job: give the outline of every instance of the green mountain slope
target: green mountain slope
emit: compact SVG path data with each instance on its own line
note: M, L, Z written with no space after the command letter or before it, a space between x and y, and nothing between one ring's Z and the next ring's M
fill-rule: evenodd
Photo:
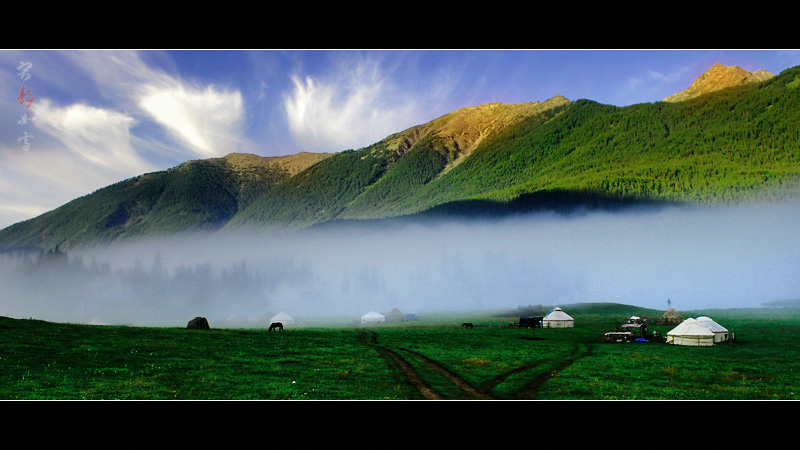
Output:
M414 194L441 200L458 193L459 199L479 198L509 201L525 193L557 189L598 193L618 197L708 202L779 198L793 195L800 170L798 128L800 93L790 81L796 79L798 71L794 70L771 82L726 90L678 103L642 104L621 108L583 100L576 102L566 111L545 124L521 123L486 142L466 161L450 173Z
M415 133L420 139L406 146L404 152L392 152L391 138L359 151L347 151L265 193L232 219L228 227L248 225L301 226L333 220L383 218L419 213L430 209L469 212L471 204L496 211L530 207L532 202L555 207L561 201L575 206L583 201L597 205L614 204L614 200L717 203L795 198L800 172L800 156L798 67L767 81L741 84L676 103L662 102L616 107L585 100L555 103L493 129L474 142L466 156L454 154L453 135L441 132ZM499 209L486 202L497 202Z
M56 246L66 249L140 236L196 231L212 231L221 227L234 215L259 195L308 166L330 155L305 153L288 157L268 158L246 154L231 154L225 157L187 162L169 170L145 174L103 188L35 218L12 225L0 232L0 247L35 247L50 249Z
M332 221L388 218L442 211L459 214L477 209L491 212L522 210L538 205L549 208L586 204L602 206L630 202L682 202L713 203L796 198L800 181L800 72L797 66L771 78L722 88L716 84L712 93L697 92L684 101L646 103L623 107L604 105L588 100L569 101L557 96L545 102L510 105L495 103L463 109L393 135L366 148L320 156L289 171L253 155L194 161L167 171L144 175L105 188L43 215L0 231L0 246L68 247L150 234L200 230L303 227Z
M444 116L429 123L403 131L363 149L345 151L312 167L263 194L247 208L233 218L226 228L237 228L245 226L270 227L304 226L336 219L362 219L411 214L430 207L431 203L419 203L413 199L413 192L423 187L440 175L456 168L470 159L473 152L490 136L514 124L532 119L540 121L555 114L570 103L562 97L555 97L547 101L513 105L505 105L497 103L462 109Z

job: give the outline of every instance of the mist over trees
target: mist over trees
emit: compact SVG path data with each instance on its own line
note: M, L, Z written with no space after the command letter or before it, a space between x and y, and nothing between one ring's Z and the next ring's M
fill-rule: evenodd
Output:
M800 236L796 232L800 214L800 202L721 207L670 207L606 211L579 210L573 213L536 213L492 219L442 219L417 222L354 222L284 233L216 233L184 238L151 239L81 251L0 251L0 315L66 322L169 326L183 326L196 316L207 317L213 327L266 326L273 315L283 311L297 319L357 319L368 311L387 312L394 309L418 315L434 311L515 311L521 305L563 306L576 303L619 303L665 311L667 298L678 311L707 308L756 307L766 302L800 298Z
M112 268L110 261L99 261L94 255L89 261L81 254L71 255L56 248L49 251L10 250L0 251L0 276L3 286L3 310L0 314L14 316L18 314L36 315L40 318L57 318L62 321L126 324L141 324L182 325L196 315L209 315L232 324L260 323L269 319L270 311L269 292L277 288L283 280L290 280L301 275L304 269L285 261L274 261L269 276L249 269L244 259L215 271L211 260L179 265L172 268L165 267L160 253L156 253L152 260L146 262L137 257L132 266ZM261 312L261 315L239 317L234 314L238 311ZM219 316L221 311L230 311L226 317Z

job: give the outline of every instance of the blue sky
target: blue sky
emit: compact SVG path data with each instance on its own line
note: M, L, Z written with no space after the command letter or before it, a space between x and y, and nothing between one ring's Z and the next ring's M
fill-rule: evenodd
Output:
M764 69L775 74L800 64L800 50L387 50L139 50L4 50L0 52L0 84L3 94L0 122L0 228L36 216L107 185L143 173L167 169L188 160L222 156L235 151L275 157L304 151L329 152L365 147L390 134L429 121L459 108L491 102L514 103L544 101L558 94L571 100L586 99L619 106L658 101L685 88L713 64L736 65L750 71ZM17 99L23 84L35 98L28 108ZM19 68L21 62L31 63L25 76Z

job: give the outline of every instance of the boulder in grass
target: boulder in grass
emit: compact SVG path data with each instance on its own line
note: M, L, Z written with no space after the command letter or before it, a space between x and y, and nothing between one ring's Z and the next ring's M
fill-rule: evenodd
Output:
M188 322L187 329L211 329L207 319L204 317L197 317Z

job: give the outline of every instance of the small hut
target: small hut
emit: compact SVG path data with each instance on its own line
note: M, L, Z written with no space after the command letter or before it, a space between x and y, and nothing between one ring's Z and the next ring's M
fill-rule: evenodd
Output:
M285 326L290 326L295 324L295 320L290 316L283 312L281 312L274 316L270 319L270 323L280 322Z
M387 323L388 322L401 322L405 320L405 316L399 309L395 308L394 308L388 313L384 314Z
M669 308L660 318L660 324L665 325L677 325L684 321L684 318L673 308Z
M729 336L729 331L725 328L709 317L705 316L701 316L696 319L699 323L705 327L713 333L715 342L723 342L728 340Z
M689 318L682 322L676 327L667 333L667 338L666 342L670 344L692 346L713 346L715 342L714 334L695 319Z
M543 328L543 321L544 317L538 316L524 316L519 318L519 327L526 328Z
M570 328L574 327L574 319L566 313L559 307L555 307L552 311L543 318L542 323L544 328Z
M361 317L361 324L376 324L385 322L386 319L385 316L379 313L370 311Z

